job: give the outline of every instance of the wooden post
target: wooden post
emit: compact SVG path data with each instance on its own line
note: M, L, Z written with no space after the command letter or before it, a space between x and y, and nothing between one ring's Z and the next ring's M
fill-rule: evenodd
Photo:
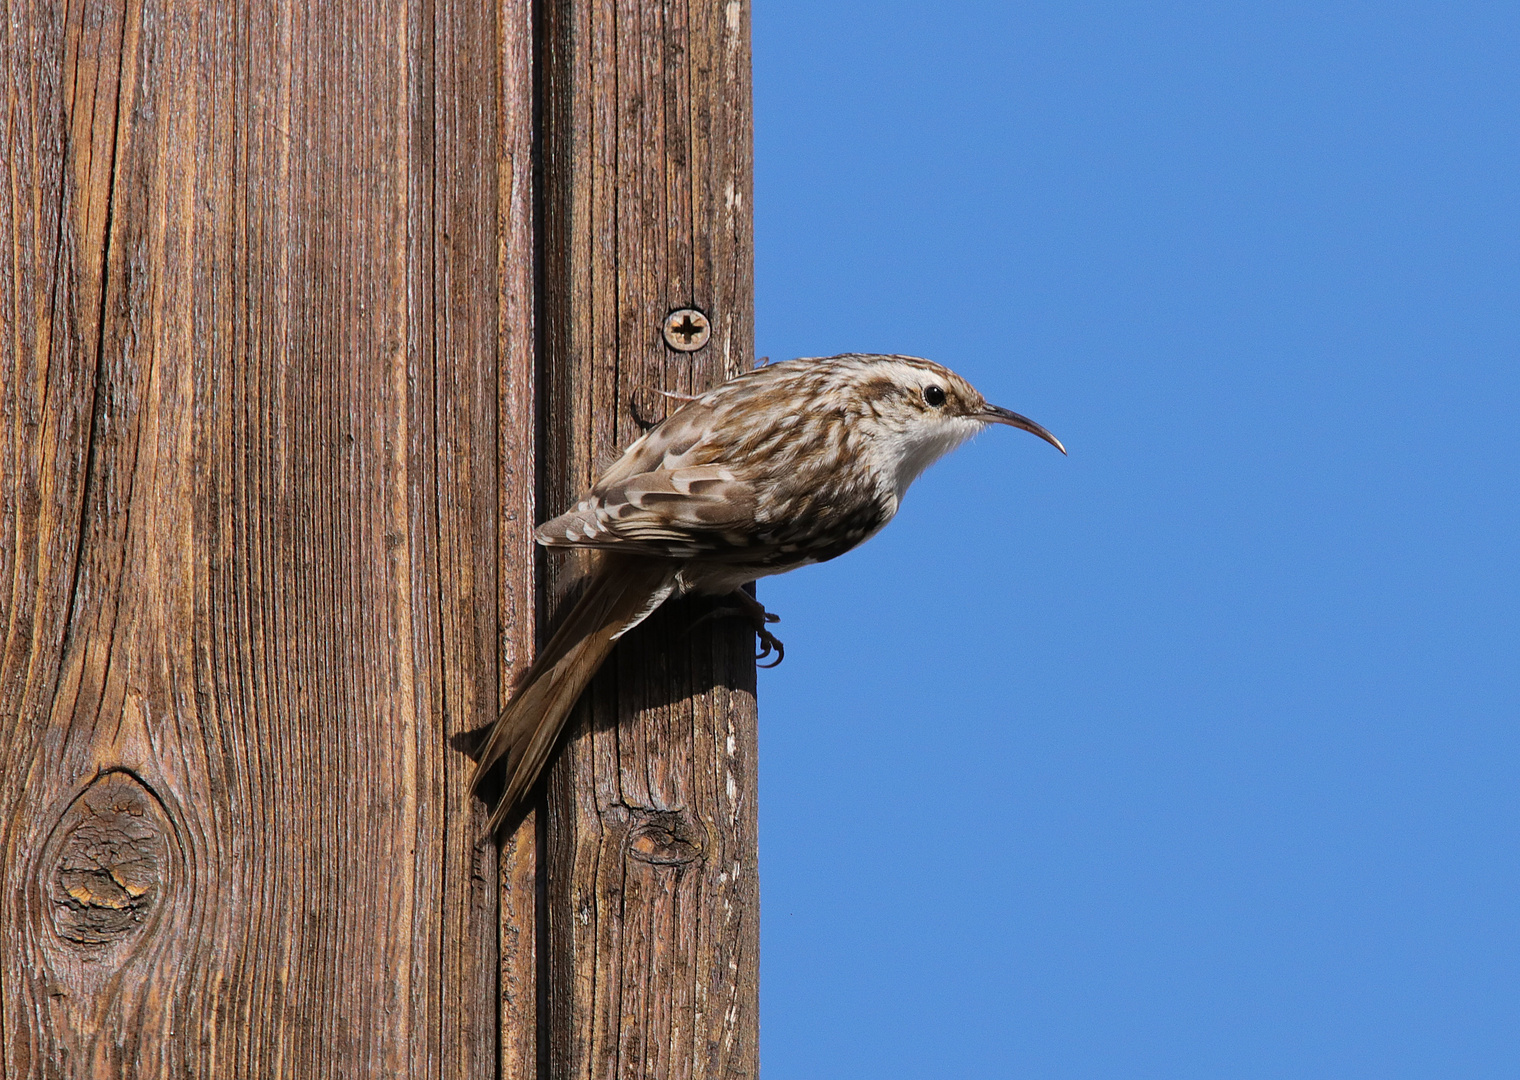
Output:
M739 0L546 0L540 58L543 93L543 277L544 511L563 511L608 460L670 406L656 391L701 392L753 363L750 80L747 5ZM757 1071L758 914L753 633L721 620L687 633L695 613L691 605L669 605L623 642L581 705L579 730L551 772L546 823L549 985L549 1074L555 1077L753 1077ZM660 331L667 312L689 306L707 314L713 331L707 347L689 354L667 347ZM576 567L551 569L551 596L560 601Z
M494 717L509 663L527 660L532 636L532 396L529 20L524 2L252 4L182 0L14 2L0 27L0 535L0 1051L3 1076L497 1076L499 954L496 849L481 838L484 815L462 797L467 765L445 739Z
M747 632L718 623L684 634L692 610L670 612L619 648L549 782L547 801L501 849L483 838L484 811L463 798L468 764L447 740L489 723L571 575L534 555L535 499L552 513L664 402L653 389L698 390L751 363L748 8L738 0L542 0L434 0L265 5L226 0L13 0L0 23L0 763L0 1074L6 1076L316 1077L753 1076L757 1060L753 671ZM661 345L660 319L682 305L712 316L712 343L691 355Z

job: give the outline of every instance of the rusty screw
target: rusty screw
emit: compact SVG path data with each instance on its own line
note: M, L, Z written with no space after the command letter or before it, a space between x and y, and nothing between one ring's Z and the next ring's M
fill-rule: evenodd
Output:
M710 322L704 313L694 308L682 308L671 312L666 318L663 325L663 334L665 342L673 349L683 352L694 352L705 346L710 338L711 330Z

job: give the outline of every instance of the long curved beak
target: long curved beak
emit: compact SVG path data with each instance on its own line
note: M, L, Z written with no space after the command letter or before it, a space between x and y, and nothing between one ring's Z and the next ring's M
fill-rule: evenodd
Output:
M1050 432L1042 426L1022 415L1000 407L988 404L975 417L989 423L1000 423L1027 431L1051 444L1065 455L1067 452L1061 442Z

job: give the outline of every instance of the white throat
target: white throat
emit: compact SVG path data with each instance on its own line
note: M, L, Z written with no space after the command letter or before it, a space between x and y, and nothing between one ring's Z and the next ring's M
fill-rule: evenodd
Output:
M962 444L986 426L980 421L968 418L948 418L929 424L916 425L908 431L888 434L880 440L886 470L893 480L897 497L900 501L910 486L930 465Z

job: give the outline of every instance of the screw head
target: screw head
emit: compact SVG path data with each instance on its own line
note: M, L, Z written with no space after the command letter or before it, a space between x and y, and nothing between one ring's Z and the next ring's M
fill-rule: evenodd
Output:
M711 334L711 326L707 316L696 308L682 308L671 312L664 321L662 329L665 342L670 348L683 352L695 352L707 344Z

